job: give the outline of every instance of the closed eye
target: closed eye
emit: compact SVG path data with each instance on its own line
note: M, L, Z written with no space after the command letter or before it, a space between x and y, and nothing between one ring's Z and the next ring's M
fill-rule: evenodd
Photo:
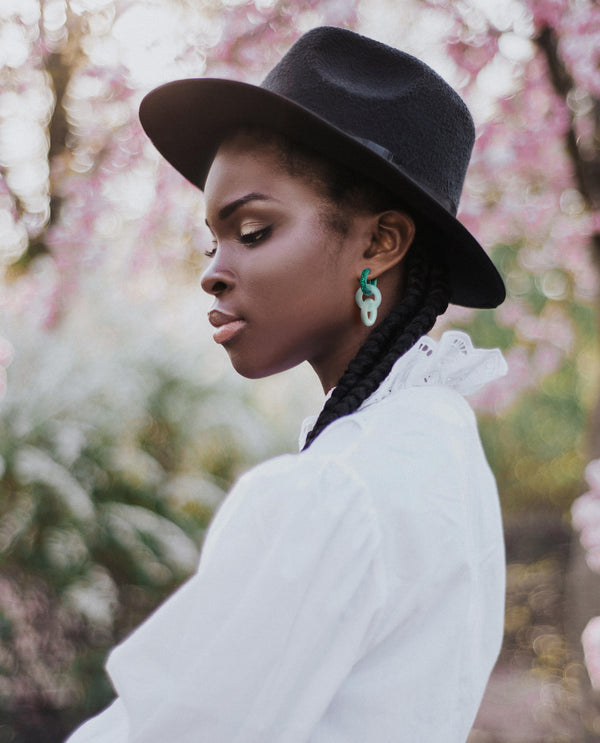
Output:
M217 244L216 240L212 240L212 245L213 247L209 250L207 250L203 251L205 256L209 258L213 258L215 256L217 248Z
M246 246L254 246L259 244L270 236L272 232L272 226L268 226L255 231L240 234L237 241ZM212 245L212 249L204 251L204 255L209 258L213 258L215 256L217 248L217 240L213 238Z

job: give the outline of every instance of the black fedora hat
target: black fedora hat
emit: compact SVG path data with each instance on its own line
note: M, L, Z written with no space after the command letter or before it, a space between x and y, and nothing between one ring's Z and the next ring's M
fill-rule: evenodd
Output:
M397 193L402 202L415 209L415 219L425 221L434 236L436 254L448 267L452 289L451 302L469 307L493 308L505 300L504 282L481 246L455 216L474 141L474 125L468 109L457 93L432 69L411 55L347 30L324 26L305 33L290 49L259 86L229 80L205 78L173 81L152 91L142 101L139 112L142 126L160 153L193 184L203 189L209 168L223 134L238 126L256 126L280 132L328 157L341 162Z

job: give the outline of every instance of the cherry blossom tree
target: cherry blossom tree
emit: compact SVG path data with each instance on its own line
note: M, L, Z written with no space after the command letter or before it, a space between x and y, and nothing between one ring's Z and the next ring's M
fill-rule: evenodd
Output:
M453 19L447 47L461 74L464 94L477 104L486 88L504 80L505 92L497 97L482 120L462 217L494 247L494 254L507 281L508 299L487 321L472 320L470 328L488 338L503 338L513 376L485 393L481 406L500 411L517 398L521 401L505 411L505 442L490 425L488 443L493 442L503 454L495 460L501 483L515 483L504 493L518 502L532 489L564 510L576 495L585 459L600 455L600 417L597 400L597 344L598 254L600 242L600 7L595 1L529 0L490 7L443 6ZM591 571L598 572L597 458L585 470L591 491L574 502L573 523L581 532L583 551L573 541L568 606L565 612L568 639L574 641L564 658L578 661L577 636L591 615L600 609L600 584ZM593 685L599 688L599 618L592 618L583 632L584 658ZM585 691L586 681L580 674L581 739L595 740L592 721L597 715L596 699Z
M587 428L588 409L594 405L597 320L596 311L598 275L596 253L600 244L599 63L600 7L594 2L529 0L524 2L461 4L426 3L443 14L450 24L445 47L456 64L455 79L478 117L478 137L463 203L462 218L487 245L493 245L493 254L507 282L508 299L496 312L464 318L473 333L488 341L496 340L506 351L512 374L482 394L479 409L497 412L512 410L506 417L504 448L492 430L493 451L504 451L494 462L504 484L516 483L504 493L509 501L520 501L535 489L561 508L566 508L576 493L586 454L586 436L595 452L599 445L597 424ZM518 397L521 404L510 408Z
M14 571L0 587L0 606L13 606L2 627L29 627L48 618L54 642L32 649L26 632L16 637L9 665L27 667L32 682L0 680L0 696L60 716L70 708L71 720L102 704L108 693L98 680L99 657L136 617L119 615L127 596L138 596L135 575L143 558L156 573L147 577L141 612L146 611L190 569L190 533L197 542L211 509L183 493L191 471L212 504L239 468L276 447L234 386L246 426L262 427L263 449L248 452L235 432L211 438L204 459L191 452L229 409L214 387L222 372L196 329L198 259L204 239L201 197L159 159L139 128L136 111L143 92L171 78L210 74L257 82L301 32L322 22L351 27L425 57L463 93L475 115L478 137L459 216L491 251L507 282L508 300L496 311L453 310L448 320L469 330L479 343L505 349L511 374L477 397L483 435L507 508L550 507L563 514L577 494L590 440L591 457L600 455L600 412L587 422L596 403L598 251L600 247L600 6L593 0L467 0L458 4L441 0L356 0L136 1L130 0L7 0L0 11L0 394L0 483L3 494L0 558ZM133 508L154 509L178 530L181 551L174 555L156 541L156 524ZM74 670L76 638L86 643L95 626L95 655L86 669ZM113 538L131 569L124 578L106 556ZM60 493L53 528L36 510L53 493ZM110 528L107 540L86 530L99 512ZM83 677L95 679L95 697L82 700L78 683ZM58 547L61 536L69 546L69 560ZM143 483L132 483L140 470L148 474ZM198 410L205 428L191 420Z

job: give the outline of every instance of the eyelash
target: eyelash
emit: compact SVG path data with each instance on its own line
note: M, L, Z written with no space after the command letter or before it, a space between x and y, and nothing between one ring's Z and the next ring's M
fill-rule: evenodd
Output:
M272 227L270 226L249 233L240 235L237 239L242 245L251 246L257 245L261 242L269 237L272 231ZM216 253L216 241L212 241L214 246L211 250L204 251L204 255L209 258L213 258Z

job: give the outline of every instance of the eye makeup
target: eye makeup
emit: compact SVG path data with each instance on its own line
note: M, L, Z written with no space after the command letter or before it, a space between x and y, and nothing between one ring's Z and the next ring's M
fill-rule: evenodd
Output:
M256 245L267 239L272 233L272 226L267 226L259 229L255 229L255 225L248 225L241 228L238 241L244 245Z
M270 225L257 229L255 224L242 226L240 230L240 234L236 237L236 241L245 246L256 246L270 237L273 231L272 225ZM213 258L216 253L217 247L217 240L213 239L212 243L213 247L209 250L204 250L204 255L209 258Z

